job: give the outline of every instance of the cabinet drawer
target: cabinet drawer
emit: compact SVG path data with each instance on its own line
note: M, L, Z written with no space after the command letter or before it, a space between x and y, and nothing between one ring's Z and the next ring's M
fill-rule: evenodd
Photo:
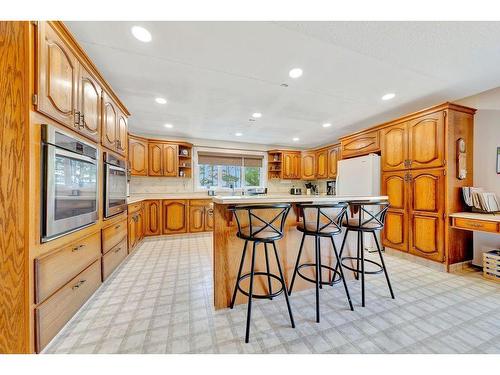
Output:
M35 317L36 325L35 329L36 351L40 352L70 319L97 289L101 283L101 276L100 261L96 261L89 267L80 274L74 278L56 293L35 309Z
M212 203L212 200L210 199L193 199L195 200L190 200L189 203L190 206L207 206Z
M107 279L107 278L126 257L127 255L127 240L126 238L117 245L103 256L102 263L102 270L103 280Z
M112 225L107 227L102 230L102 253L104 254L110 250L123 240L123 239L127 237L127 219L125 218L124 220L117 222Z
M470 230L474 230L492 232L497 232L498 223L492 222L476 220L460 218L455 218L454 221L455 227L462 228Z
M133 203L128 205L128 213L129 215L134 213L138 211L142 208L142 201L140 202Z
M35 303L39 303L44 300L79 273L89 265L100 257L101 249L101 242L100 231L93 234L34 260L35 268Z

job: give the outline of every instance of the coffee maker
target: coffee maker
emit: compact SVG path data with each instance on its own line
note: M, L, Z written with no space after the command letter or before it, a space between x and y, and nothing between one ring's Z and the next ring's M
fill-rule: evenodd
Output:
M335 180L331 180L326 182L327 188L327 195L336 195L336 182Z

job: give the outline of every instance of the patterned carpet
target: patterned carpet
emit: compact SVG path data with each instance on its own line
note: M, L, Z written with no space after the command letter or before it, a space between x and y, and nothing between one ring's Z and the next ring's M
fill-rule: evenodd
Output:
M442 273L404 259L386 254L385 258L396 296L396 300L391 300L383 275L367 275L367 307L361 308L359 283L354 280L348 282L355 310L349 311L341 283L321 290L321 323L315 323L315 294L313 289L292 294L291 301L297 329L290 328L284 297L280 296L272 300L254 300L250 344L244 344L246 305L217 311L213 310L212 259L212 234L203 234L146 239L134 254L128 258L46 348L45 353L500 353L500 284L484 280L479 272L470 271L459 274Z

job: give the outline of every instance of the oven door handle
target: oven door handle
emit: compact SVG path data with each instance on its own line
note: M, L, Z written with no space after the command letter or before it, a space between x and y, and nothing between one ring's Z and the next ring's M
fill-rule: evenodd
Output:
M55 147L55 153L56 155L60 155L71 158L75 159L89 162L89 163L97 165L97 160L82 154L77 153L59 148Z

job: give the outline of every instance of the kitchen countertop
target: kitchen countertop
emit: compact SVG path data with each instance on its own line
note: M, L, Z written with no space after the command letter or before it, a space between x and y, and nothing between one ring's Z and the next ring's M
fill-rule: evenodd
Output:
M500 222L500 214L481 213L471 212L456 212L458 213L453 213L449 215L451 217L468 219L479 220L487 221Z
M389 196L347 196L349 195L339 196L322 194L318 195L302 195L280 194L267 194L269 195L245 196L213 196L213 202L217 204L251 204L274 203L300 203L304 202L323 203L345 202L358 201L370 201L387 200Z
M152 200L173 199L180 199L178 200L187 199L209 199L214 198L210 196L205 192L192 192L190 193L164 193L142 194L131 194L127 199L127 204L135 203L146 200Z

